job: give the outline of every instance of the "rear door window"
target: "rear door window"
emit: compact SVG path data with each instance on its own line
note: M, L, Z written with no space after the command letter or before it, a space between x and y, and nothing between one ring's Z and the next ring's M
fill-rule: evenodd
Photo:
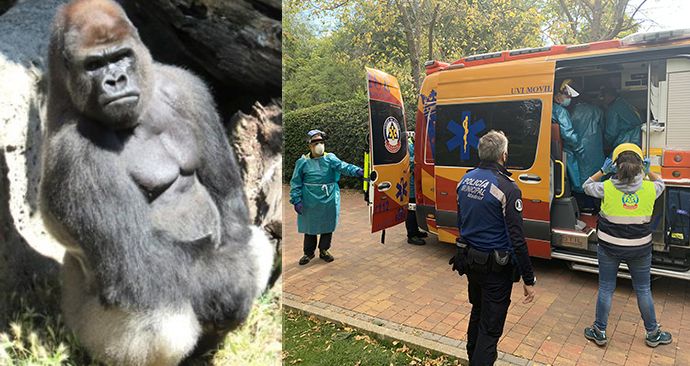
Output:
M437 166L475 167L480 162L477 149L479 140L483 135L492 130L499 130L505 133L509 141L509 157L506 165L508 169L521 170L529 169L534 163L538 141L542 107L542 102L537 99L530 100L492 102L486 103L436 105L435 144L435 158Z

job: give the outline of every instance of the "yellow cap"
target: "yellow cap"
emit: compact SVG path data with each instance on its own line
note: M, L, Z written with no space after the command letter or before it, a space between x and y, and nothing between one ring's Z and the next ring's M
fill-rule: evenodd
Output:
M614 150L612 156L612 160L615 162L620 154L624 152L629 151L636 153L640 158L642 160L644 159L643 154L641 149L638 145L631 143L625 143L618 145Z

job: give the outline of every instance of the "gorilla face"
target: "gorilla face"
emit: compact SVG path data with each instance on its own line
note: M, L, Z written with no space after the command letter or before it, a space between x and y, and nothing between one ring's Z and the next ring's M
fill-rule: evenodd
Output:
M91 94L88 98L94 102L95 111L100 111L107 120L126 120L136 116L140 95L136 71L136 61L131 47L116 47L111 49L95 52L85 58L79 65L83 68L80 72L87 83L90 83Z
M142 87L153 88L147 77L151 62L150 55L140 41L134 29L126 18L113 18L111 14L104 16L92 13L90 21L83 26L75 23L65 35L65 46L62 54L67 76L65 81L72 102L78 111L115 130L129 128L135 126L145 104L146 93L142 91Z

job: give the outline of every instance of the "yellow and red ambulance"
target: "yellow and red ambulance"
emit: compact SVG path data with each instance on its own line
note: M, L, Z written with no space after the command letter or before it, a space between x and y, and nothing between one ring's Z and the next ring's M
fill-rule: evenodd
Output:
M573 79L583 99L595 100L603 87L612 87L640 113L641 121L642 149L652 162L652 170L661 173L667 186L664 196L656 201L653 221L653 257L652 274L690 280L690 72L690 29L635 34L624 38L577 45L561 45L496 52L465 57L451 63L428 61L417 105L415 126L414 167L415 209L419 227L437 235L440 241L454 243L458 235L457 220L456 186L464 174L478 163L477 144L480 137L490 130L502 130L509 138L509 158L506 166L522 191L525 234L531 256L566 260L574 269L596 273L596 213L582 213L566 182L566 161L561 147L558 124L551 120L555 80ZM407 214L410 176L402 98L397 79L379 70L367 69L370 111L369 155L365 164L369 181L366 187L373 233L401 223ZM622 265L621 276L626 276L626 266Z

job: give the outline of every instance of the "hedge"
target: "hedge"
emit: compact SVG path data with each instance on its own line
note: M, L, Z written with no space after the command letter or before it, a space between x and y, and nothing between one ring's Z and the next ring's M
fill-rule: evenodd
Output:
M289 183L294 169L295 163L301 156L309 151L305 140L307 132L312 129L318 129L323 131L328 135L325 144L326 152L334 153L343 161L362 167L364 151L367 147L366 137L368 132L368 107L366 99L354 99L356 100L327 103L288 112L284 115L284 160L283 167L284 183ZM343 176L340 181L340 187L357 188L361 189L362 185L359 179Z

